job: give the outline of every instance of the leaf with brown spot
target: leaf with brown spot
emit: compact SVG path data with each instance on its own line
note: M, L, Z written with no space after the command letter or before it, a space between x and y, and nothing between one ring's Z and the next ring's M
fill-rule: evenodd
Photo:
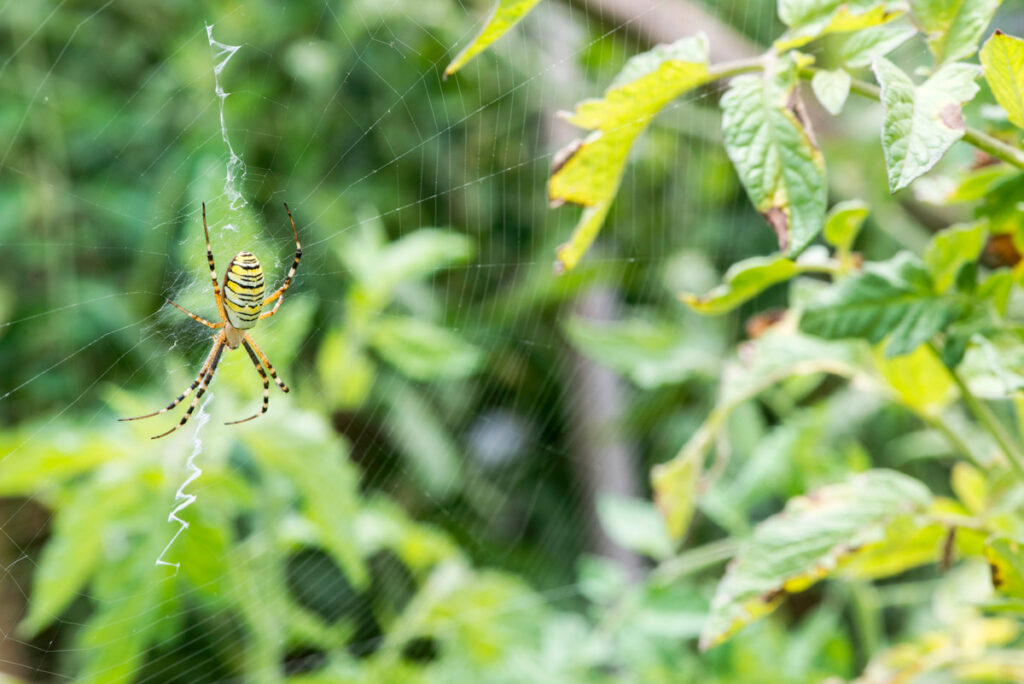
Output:
M975 80L979 74L976 66L959 63L948 64L937 71L921 85L915 85L910 77L885 58L879 57L874 61L874 71L881 87L881 99L884 110L882 142L888 175L890 192L896 192L932 168L952 145L963 136L964 128L960 106L974 97L978 90Z

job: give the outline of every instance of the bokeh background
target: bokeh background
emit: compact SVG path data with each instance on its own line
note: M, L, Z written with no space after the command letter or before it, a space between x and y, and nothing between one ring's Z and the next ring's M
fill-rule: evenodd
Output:
M709 655L697 655L694 640L732 542L788 497L866 465L865 443L881 464L936 446L891 442L915 428L908 414L849 392L810 412L787 404L784 391L736 410L727 432L730 455L681 553L671 546L650 500L649 468L672 457L712 407L720 375L750 316L784 302L784 288L773 289L729 318L698 318L678 303L676 292L709 290L731 262L775 250L774 237L747 202L722 147L714 88L690 95L671 106L638 142L604 233L577 270L556 277L552 250L571 233L578 210L549 208L544 190L552 153L577 135L556 113L605 89L629 55L700 30L708 32L715 62L757 54L780 32L773 1L548 0L491 50L445 81L442 69L483 23L489 3L454 0L320 0L305 2L64 1L0 3L0 550L0 672L12 681L263 682L809 682L859 673L871 648L904 626L885 623L886 606L927 602L927 577L911 578L888 593L853 587L814 590ZM283 201L295 215L304 248L303 263L279 313L253 331L292 393L271 392L269 414L244 426L222 426L259 408L260 382L245 354L229 352L189 425L155 442L185 409L135 424L114 421L164 406L190 382L209 349L209 332L165 303L168 296L206 317L216 316L206 270L199 206L205 200L219 269L242 248L257 253L276 288L295 253ZM828 156L833 197L867 197L874 211L860 248L869 254L922 245L932 228L949 220L912 198L886 198L876 104L851 102L841 120L813 111ZM168 521L191 460L203 472L183 489L196 499L177 514L189 527ZM902 47L904 60L925 59L923 43ZM228 60L208 39L240 47ZM1008 7L1000 25L1011 29L1018 16ZM854 592L852 613L834 592Z

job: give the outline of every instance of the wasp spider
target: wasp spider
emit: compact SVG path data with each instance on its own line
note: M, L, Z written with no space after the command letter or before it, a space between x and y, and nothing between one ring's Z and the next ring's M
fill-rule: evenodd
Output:
M263 381L263 402L261 411L247 418L225 424L239 424L256 418L267 412L269 400L269 381L263 365L282 392L289 392L288 387L280 380L268 358L247 332L259 321L274 315L282 303L284 292L288 289L300 262L302 251L294 221L288 206L284 205L292 226L297 249L294 261L281 287L264 299L265 287L263 270L257 257L248 251L242 251L235 255L227 269L221 286L218 282L209 236L204 202L202 212L210 274L220 321L212 323L169 300L171 304L193 319L219 332L212 334L213 346L193 384L165 408L149 414L120 420L128 421L152 417L170 411L199 386L198 391L180 422L168 431L151 438L156 439L172 433L187 422L211 382L225 347L229 349L244 347ZM276 300L273 309L261 314L264 307Z

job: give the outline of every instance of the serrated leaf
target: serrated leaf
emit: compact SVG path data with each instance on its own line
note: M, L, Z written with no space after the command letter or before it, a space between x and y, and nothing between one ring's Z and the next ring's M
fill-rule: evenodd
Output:
M974 97L979 88L974 81L977 75L977 67L965 64L950 64L941 68L920 86L915 86L909 77L884 57L875 59L874 70L881 87L881 99L885 113L882 135L883 150L886 161L890 192L896 192L932 168L952 145L963 136L965 128L961 112L962 104Z
M721 101L726 149L753 204L775 230L781 250L797 254L810 243L822 228L825 215L827 195L824 158L815 142L798 96L797 67L793 58L782 58L775 72L766 71L764 75L744 75L735 78Z
M451 75L505 34L538 4L540 0L499 0L492 11L484 27L476 37L464 48L457 55L444 71L444 77Z
M982 221L971 224L952 226L936 234L926 247L923 258L933 280L936 291L942 293L952 287L963 265L976 262L985 246L988 235L987 223Z
M707 44L703 34L682 39L669 45L660 45L648 52L632 57L601 99L589 99L578 103L574 112L567 116L568 122L593 132L583 141L572 144L557 156L548 186L549 198L554 205L569 202L586 207L572 239L557 250L558 269L567 271L575 266L598 233L618 188L631 144L659 111L674 98L709 81Z
M897 472L878 469L864 472L837 484L825 487L809 495L790 500L783 511L758 525L751 538L742 545L718 586L700 640L700 649L705 650L721 643L745 625L773 611L787 594L802 591L839 570L861 553L878 552L880 544L899 544L888 533L895 526L911 524L903 530L916 529L913 520L927 512L933 497L922 483Z
M978 43L1002 0L911 0L911 8L914 19L926 35L926 40L935 60L936 65L952 62L971 56L976 51Z
M1010 121L1019 128L1024 128L1024 40L1003 33L997 30L981 49L980 60L983 66L986 79L996 100L1005 110Z
M726 273L724 283L703 295L680 293L681 300L698 313L713 315L728 313L773 285L790 279L804 271L796 262L786 257L777 256L773 257L754 257L734 264Z
M823 235L824 239L841 253L846 253L850 251L869 212L869 206L861 200L848 200L836 204L829 210L826 220Z
M835 116L840 114L850 91L851 77L845 70L840 69L834 70L819 70L814 73L811 84L816 97L821 105L830 113Z
M1024 547L1015 540L1005 536L996 536L987 540L985 547L985 555L990 567L990 574L993 587L1002 595L1015 598L1024 598Z
M888 261L870 265L862 273L848 277L825 289L804 311L800 320L800 329L809 334L830 339L857 337L866 339L874 345L889 337L884 353L890 357L909 353L967 312L968 305L962 297L938 294L930 277L920 260L905 251Z
M903 3L897 2L888 3L877 0L779 0L779 17L789 30L775 42L775 46L780 52L803 45L818 37L826 34L857 31L892 21L904 13Z
M909 26L901 26L883 25L854 33L845 40L840 49L839 57L842 64L850 68L861 68L870 66L876 57L883 57L917 34L917 30Z
M374 322L369 341L374 350L388 363L410 378L420 380L454 379L467 377L479 368L482 358L480 350L449 330L417 318L401 316L387 316Z
M672 554L673 546L667 532L664 520L650 502L639 499L608 494L602 494L597 501L597 514L603 530L611 540L623 548L645 555L657 560L663 560Z

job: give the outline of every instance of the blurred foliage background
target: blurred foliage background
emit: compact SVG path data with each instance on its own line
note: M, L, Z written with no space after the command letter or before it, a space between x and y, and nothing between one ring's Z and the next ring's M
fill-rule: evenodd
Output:
M712 653L698 657L693 643L731 542L792 495L874 464L898 464L941 489L947 480L929 459L939 447L908 412L847 388L811 410L794 401L804 390L788 385L736 409L726 430L730 455L681 556L673 548L649 500L648 469L673 456L712 407L719 376L751 313L779 304L784 292L772 290L727 319L696 318L675 299L677 291L706 291L739 258L773 251L774 237L749 206L721 146L715 90L682 99L639 142L603 235L579 269L555 278L551 255L575 223L576 211L549 209L544 191L551 154L574 135L555 113L605 88L627 58L668 32L683 36L705 26L651 25L639 5L623 16L597 2L545 3L492 51L446 81L440 72L487 12L487 2L387 2L69 2L7 3L0 8L0 323L0 669L15 681L580 682L638 681L809 682L858 674L871 654L914 625L891 619L888 607L910 605L931 616L935 573L922 571L882 590L854 583L819 587ZM241 427L222 427L257 407L260 383L244 355L227 353L201 411L174 436L151 443L184 409L146 422L113 422L164 405L191 381L209 346L207 331L164 303L166 297L213 318L199 213L206 200L219 269L241 248L255 252L277 284L294 253L283 201L292 207L304 246L303 263L280 312L253 333L293 392L272 392L269 415ZM851 103L843 119L818 132L828 152L834 196L868 196L874 216L858 247L866 253L922 244L935 217L913 199L888 200L881 154L863 157L863 141L878 139L870 104ZM779 32L773 1L704 3L702 10L740 43L765 45ZM206 23L218 41L242 47L223 70L225 132L245 164L244 207L232 208L224 194L226 159ZM198 499L180 514L189 525L162 556L179 567L154 566L178 527L166 522L192 453L203 474L186 489ZM916 42L903 48L911 60L926 53Z

